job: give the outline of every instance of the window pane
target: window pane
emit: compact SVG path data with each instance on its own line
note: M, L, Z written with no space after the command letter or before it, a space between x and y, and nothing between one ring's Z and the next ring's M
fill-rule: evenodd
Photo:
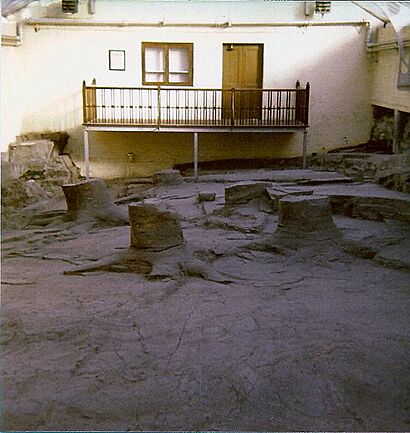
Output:
M179 83L188 82L189 76L188 74L182 73L170 73L169 76L169 82L172 83Z
M161 73L146 73L145 80L147 82L164 82L165 76L165 74Z
M164 48L155 48L147 47L145 50L145 68L146 72L165 72L164 61Z
M189 50L186 48L169 48L169 72L188 72L190 68L189 63Z

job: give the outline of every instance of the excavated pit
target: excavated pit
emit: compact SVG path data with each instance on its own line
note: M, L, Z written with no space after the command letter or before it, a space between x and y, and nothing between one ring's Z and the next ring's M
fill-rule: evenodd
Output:
M408 404L409 314L409 196L365 183L354 183L337 175L298 170L277 172L261 171L200 176L198 183L186 177L181 183L177 173L166 173L157 183L138 188L138 198L126 182L117 205L98 180L90 183L98 189L73 206L68 198L66 209L74 220L47 220L45 216L65 209L49 205L41 210L28 210L25 228L3 232L3 428L7 430L106 430L397 431L409 430ZM114 215L129 215L130 226L104 224L114 208Z

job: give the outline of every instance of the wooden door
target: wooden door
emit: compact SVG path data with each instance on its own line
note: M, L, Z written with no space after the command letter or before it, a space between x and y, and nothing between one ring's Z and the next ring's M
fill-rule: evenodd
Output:
M223 49L223 89L262 89L263 51L263 45L259 44L224 44ZM234 113L232 113L232 91L225 91L223 97L223 117L226 118L232 117L236 120L240 120L240 123L247 123L248 120L261 118L261 111L262 93L254 91L243 91L235 92L234 99Z

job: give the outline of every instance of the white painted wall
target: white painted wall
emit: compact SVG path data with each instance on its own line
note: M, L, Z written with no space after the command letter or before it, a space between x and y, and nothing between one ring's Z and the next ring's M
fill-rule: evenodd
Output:
M71 135L69 149L77 160L82 159L82 111L81 84L84 79L89 84L94 77L98 85L125 86L141 86L141 45L142 41L175 42L192 42L194 46L194 87L222 87L222 43L264 43L264 87L294 87L296 80L311 82L310 152L364 142L369 138L372 116L370 98L370 62L365 49L366 30L364 26L299 27L246 27L242 28L154 27L105 28L101 27L41 27L37 33L33 27L24 26L24 44L20 48L3 49L3 62L9 70L4 77L2 87L7 89L4 99L4 119L14 118L14 122L5 121L2 150L12 141L21 124L21 133L65 130ZM303 2L139 2L98 0L97 13L91 20L131 20L155 22L260 22L305 20ZM93 175L119 176L125 171L130 175L146 174L147 166L154 167L161 150L143 165L124 166L128 161L126 154L130 151L139 150L139 144L147 140L134 134L100 135L91 138ZM240 144L243 137L227 138L229 151L221 145L216 150L210 137L203 138L208 147L200 149L202 160L229 157L268 157L295 156L301 153L300 136L294 134L279 137L265 136L247 137L255 142L256 150L246 153ZM370 16L349 2L332 2L332 13L323 17L316 15L306 20L324 21L369 20ZM126 50L126 71L108 71L108 53L110 49ZM192 154L186 150L190 137L181 138L180 150L175 143L175 155L167 155L166 164L192 161ZM151 145L164 150L168 141L167 134L151 135ZM21 115L13 104L11 94L14 86L22 93ZM51 13L33 5L33 16ZM114 146L116 141L123 143L118 147ZM100 160L104 154L108 162Z
M2 152L7 151L8 144L15 141L16 136L20 134L22 130L23 114L23 81L24 83L21 51L19 47L3 46L1 54L1 145L0 149Z

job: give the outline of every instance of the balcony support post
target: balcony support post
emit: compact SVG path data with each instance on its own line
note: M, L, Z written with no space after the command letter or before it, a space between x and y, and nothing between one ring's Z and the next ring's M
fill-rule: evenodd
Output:
M196 132L194 132L193 139L193 147L194 165L194 177L198 177L198 133Z
M87 127L84 127L84 156L85 176L88 181L90 177L89 157L89 138L88 134L89 132Z
M157 91L157 108L158 112L157 113L157 128L159 129L161 126L161 90L160 86L158 86Z
M308 134L306 129L304 129L303 134L303 145L302 143L303 151L303 169L306 169L307 167L307 156L308 138Z
M400 129L401 121L401 112L398 110L394 110L394 119L393 140L393 148L392 150L394 154L400 153L400 149L401 133Z

